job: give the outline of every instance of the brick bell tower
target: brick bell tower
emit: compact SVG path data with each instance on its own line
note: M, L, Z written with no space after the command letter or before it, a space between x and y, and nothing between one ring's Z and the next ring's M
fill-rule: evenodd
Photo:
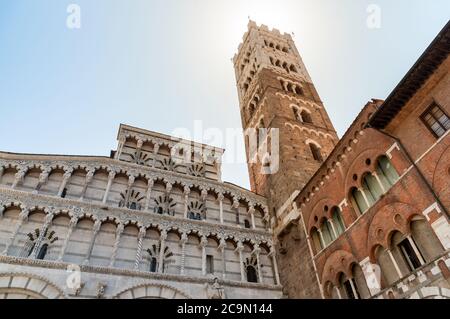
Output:
M260 158L255 162L249 154L249 138L245 142L247 151L248 167L252 192L268 197L272 226L280 229L284 221L276 214L296 190L301 190L333 149L338 141L338 137L291 36L287 34L282 34L276 29L270 30L264 25L258 26L254 21L249 21L248 30L244 35L237 54L233 58L239 98L242 123L245 132L253 128L278 129L279 147L278 169L268 174L263 170L269 163ZM291 298L312 297L320 297L310 256L305 238L296 238L297 256L287 256L279 253L280 272L283 284L288 291ZM290 278L285 273L292 273L288 267L302 267L303 263L306 278ZM313 287L296 288L299 284ZM305 237L302 232L298 232L301 236ZM271 157L270 162L276 161Z

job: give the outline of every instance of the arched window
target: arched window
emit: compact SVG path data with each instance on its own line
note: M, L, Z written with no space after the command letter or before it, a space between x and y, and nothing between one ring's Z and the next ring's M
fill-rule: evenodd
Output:
M46 244L43 244L39 250L38 254L36 258L36 259L41 260L43 260L45 257L47 253L48 249L48 244L44 243Z
M388 189L398 180L399 176L397 172L390 161L387 157L388 156L381 156L377 161L377 166L376 171L382 183L385 187L386 191Z
M320 148L316 145L312 143L309 143L310 149L313 157L316 161L321 162L323 161L322 154L321 156Z
M290 65L290 69L289 67L290 71L294 72L298 72L297 71L294 65Z
M162 215L163 213L163 208L162 207L158 207L157 209L157 213Z
M299 95L303 95L303 90L298 86L296 86L295 89L295 93Z
M332 219L335 230L337 234L337 236L341 235L345 230L345 226L343 221L342 214L341 210L337 207L335 207L332 211Z
M151 257L150 264L150 272L157 272L157 258L155 257Z
M258 282L257 273L255 267L251 265L246 266L247 280L249 282L256 283Z
M367 197L368 197L369 203L372 204L378 200L381 196L383 192L375 176L374 177L371 173L367 173L362 179L363 183L363 188Z
M313 123L312 120L310 113L309 113L305 110L303 110L300 115L301 116L301 120L303 123L307 123L311 124Z
M350 194L350 199L353 207L358 210L360 214L363 214L368 208L368 206L361 192L355 187L351 189Z
M246 219L244 222L245 229L246 228L248 229L251 228L250 226L250 222Z
M324 219L320 228L321 229L322 237L326 248L335 238L334 237L333 230L332 232L331 226L328 220Z
M339 280L341 287L345 295L348 299L357 299L359 298L359 294L352 278L347 278L342 272L339 278Z
M314 244L314 246L316 253L320 252L323 248L322 242L320 238L320 236L316 228L313 228L311 231L311 237Z

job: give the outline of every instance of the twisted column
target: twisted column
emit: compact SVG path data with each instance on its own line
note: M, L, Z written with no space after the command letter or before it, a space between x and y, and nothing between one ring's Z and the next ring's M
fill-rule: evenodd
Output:
M135 181L135 176L131 174L127 176L129 177L128 182L126 193L124 207L128 207L130 196L131 190L133 185Z
M101 222L100 220L96 220L93 227L92 231L91 240L89 244L88 250L85 257L84 264L84 265L88 265L89 264L89 260L92 253L92 252L95 242L97 236L101 226Z
M143 240L146 234L146 229L145 227L141 227L139 231L138 239L137 250L135 260L135 264L134 269L137 270L139 269L140 264L142 256L142 252Z
M118 249L120 242L121 236L124 230L124 226L121 222L120 224L118 224L116 231L115 241L112 254L110 260L109 267L114 267L114 265L116 258Z
M186 233L183 233L181 237L181 242L180 240L181 246L181 253L180 270L180 274L183 275L185 274L185 258L186 248L186 244L188 240L188 237Z
M78 222L78 218L77 216L73 216L70 221L69 226L69 227L66 238L65 239L58 258L57 260L60 261L64 260L63 259L63 257L67 248L68 243L70 239L70 237L74 229Z
M188 210L189 198L190 190L189 186L185 186L184 189L184 218L187 219L188 217Z
M30 212L28 209L23 209L19 215L19 218L11 235L8 239L7 242L6 246L3 252L1 253L4 255L8 255L8 251L10 247L14 242L15 238L17 235L20 228L25 220L27 219Z

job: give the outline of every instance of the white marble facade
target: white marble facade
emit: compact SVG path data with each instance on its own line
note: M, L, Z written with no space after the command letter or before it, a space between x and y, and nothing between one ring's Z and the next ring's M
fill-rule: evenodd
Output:
M269 222L266 199L240 187L220 181L220 163L223 150L176 139L168 136L121 124L118 137L118 149L108 157L65 156L0 153L0 298L263 298L278 298L282 296Z

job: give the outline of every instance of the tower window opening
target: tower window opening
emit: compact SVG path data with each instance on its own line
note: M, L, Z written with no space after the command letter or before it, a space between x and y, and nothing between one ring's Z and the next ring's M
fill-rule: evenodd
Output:
M310 143L309 146L314 159L319 162L323 162L323 158L319 147L312 143Z

